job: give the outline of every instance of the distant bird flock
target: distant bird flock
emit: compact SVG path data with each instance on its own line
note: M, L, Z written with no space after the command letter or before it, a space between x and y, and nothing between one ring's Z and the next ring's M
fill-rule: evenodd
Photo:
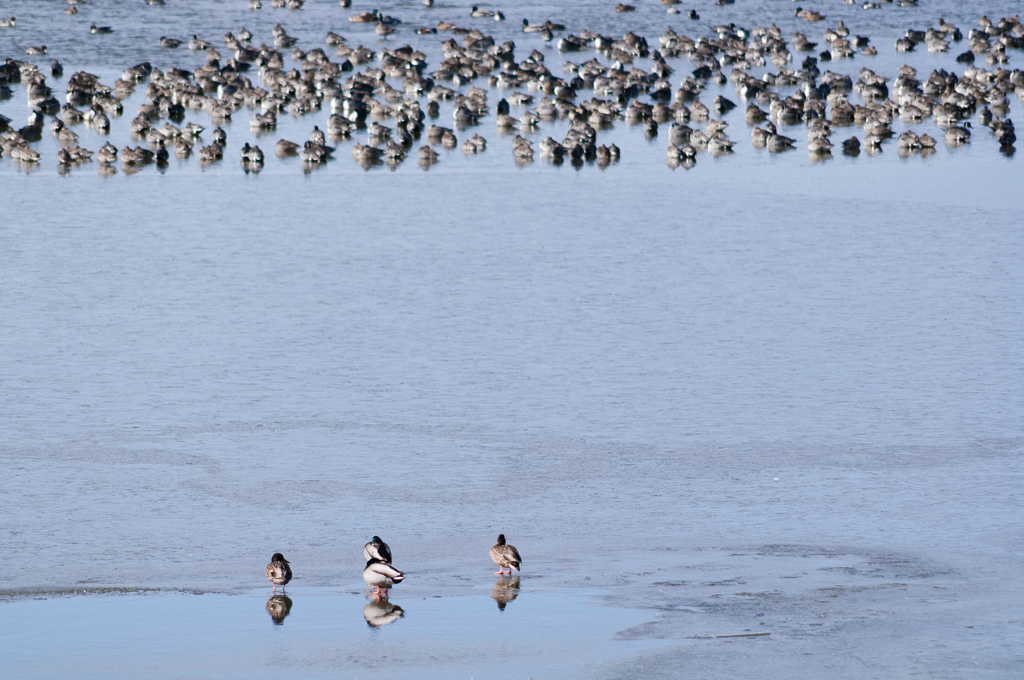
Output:
M931 26L908 29L892 48L898 53L962 51L955 60L964 67L960 74L938 69L926 74L906 64L889 74L862 67L856 79L827 70L829 61L874 57L882 47L813 9L795 8L795 18L807 21L807 32L795 31L787 38L777 25L742 27L735 24L705 27L695 9L686 13L694 29L690 34L670 28L652 40L631 31L612 36L548 21L522 20L522 32L538 34L561 53L584 58L553 65L554 51L524 50L488 35L485 21L504 21L501 10L474 6L457 20L414 24L439 11L426 0L414 20L385 15L376 9L349 14L349 22L374 24L380 47L351 46L343 35L327 30L324 47L302 48L279 22L263 45L245 28L223 35L221 48L195 34L191 39L162 36L153 49L205 52L206 64L195 69L155 68L149 61L129 66L113 84L83 71L74 71L58 89L65 67L46 45L31 45L0 65L0 103L22 88L30 109L26 126L0 114L0 156L28 165L48 162L34 145L47 130L61 146L54 160L62 169L96 160L102 173L133 172L142 167L195 156L203 166L234 158L248 172L258 172L268 160L265 151L255 144L230 144L225 126L247 116L254 132L273 135L280 116L310 117L315 122L307 139L279 139L268 151L279 157L298 156L306 169L331 162L342 145L365 169L382 163L394 167L413 155L425 168L439 161L438 147L474 155L495 149L480 132L488 119L507 140L499 149L519 165L541 158L604 167L619 160L621 151L614 143L602 143L602 133L622 120L652 139L665 131L667 165L692 167L700 154L729 155L739 142L729 137L723 116L738 105L724 96L702 97L708 85L734 83L754 147L780 154L804 142L784 133L803 128L810 157L827 159L836 147L844 154L874 153L892 143L900 155L932 153L936 144L963 145L983 128L1003 152L1012 155L1016 138L1010 111L1012 98L1024 101L1024 71L1008 68L1011 54L1024 48L1024 28L1018 16L993 20L983 15L974 27L957 27L940 18ZM119 148L109 141L91 149L82 132L109 135L112 119L127 115L132 143ZM442 62L430 66L422 50L398 43L441 38ZM896 136L891 126L896 119L909 126L931 121L942 131L941 139L908 129ZM82 28L101 40L116 39L118 27L93 24ZM542 137L544 126L559 119L569 123L564 138ZM126 112L122 102L143 86L146 99L135 112ZM272 0L269 6L301 11L303 0ZM0 31L23 31L14 16L0 20ZM629 22L634 5L607 6ZM448 127L439 122L442 101L453 110ZM662 0L669 16L679 14L678 0ZM858 133L833 143L832 135L845 127ZM67 0L66 14L75 14L84 0ZM262 0L249 0L246 11L260 11ZM884 3L864 2L864 10L880 9ZM675 76L690 61L689 74Z

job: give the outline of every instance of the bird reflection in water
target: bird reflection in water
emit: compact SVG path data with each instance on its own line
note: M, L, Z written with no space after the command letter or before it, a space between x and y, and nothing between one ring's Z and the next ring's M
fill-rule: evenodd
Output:
M266 609L275 624L279 625L283 624L285 618L290 614L293 603L292 599L283 594L278 594L271 597L266 604Z
M515 599L519 596L520 579L519 575L511 576L507 580L503 577L497 580L491 590L491 596L497 603L499 610L504 611L507 604Z
M363 610L363 615L368 625L373 628L380 628L395 621L404 616L404 611L400 606L391 603L386 600L377 599L366 605Z

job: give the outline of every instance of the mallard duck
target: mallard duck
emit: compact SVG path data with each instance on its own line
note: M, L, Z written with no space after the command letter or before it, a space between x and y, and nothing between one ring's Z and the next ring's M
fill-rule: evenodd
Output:
M968 142L971 136L971 122L966 122L961 126L952 126L948 128L945 133L945 139L948 144L956 145Z
M266 610L276 625L281 625L290 612L293 604L292 600L286 595L278 595L274 594L266 603Z
M378 600L370 603L364 607L363 614L368 625L373 628L378 628L393 622L404 616L404 611L400 606L384 601L380 601L378 597Z
M387 26L395 26L401 24L402 22L399 18L388 15L381 14L378 10L374 10L373 13L377 21Z
M914 149L920 147L920 139L918 135L910 130L908 130L901 133L897 139L897 147L903 149Z
M98 161L102 164L111 164L116 163L118 156L118 151L116 147L109 142L106 142L99 150L96 155Z
M364 545L364 558L368 560L375 559L390 564L392 560L392 555L389 546L379 536L374 535L371 541Z
M241 158L243 163L262 164L264 161L264 155L261 149L257 146L250 146L248 142L246 142L241 151Z
M372 22L377 20L376 12L365 12L349 16L348 20L351 22L360 23L367 23Z
M540 32L544 30L546 24L530 24L527 18L522 19L523 32Z
M223 147L215 143L210 145L201 147L198 153L198 157L201 164L206 164L214 162L221 159L223 155Z
M769 132L766 142L766 146L770 152L781 152L793 148L795 140L778 134L774 132Z
M297 155L301 146L288 140L282 139L276 143L275 150L276 154L280 157L292 156Z
M494 575L503 575L505 566L509 568L509 575L514 570L518 573L520 570L521 558L517 550L514 546L507 544L504 534L498 534L497 543L490 550L490 556L493 562L499 565L499 571Z
M274 591L275 595L277 585L281 585L283 589L286 584L291 580L293 575L289 563L281 553L274 553L271 562L267 565L265 570L267 578L274 584Z
M471 16L477 18L490 18L494 16L494 12L492 11L479 9L475 4L471 9Z
M188 44L188 49L192 51L204 51L212 49L212 45L205 40L199 39L197 35L193 35L193 37Z
M367 563L363 573L364 580L370 585L376 587L374 592L378 597L382 594L387 596L387 590L404 579L405 574L391 565L376 558L371 558Z
M174 140L174 148L176 157L184 159L189 157L193 151L194 144L183 137L179 137Z
M830 151L833 145L826 137L811 137L808 141L808 148L811 153L825 153Z
M811 10L806 10L801 7L797 7L795 11L795 16L798 18L814 22L824 20L825 16L818 12Z

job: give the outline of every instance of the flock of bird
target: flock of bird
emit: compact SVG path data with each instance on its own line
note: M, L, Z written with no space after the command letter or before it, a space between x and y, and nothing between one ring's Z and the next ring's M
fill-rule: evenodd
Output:
M388 601L389 589L404 580L405 574L393 566L391 548L378 536L374 535L370 541L364 545L363 556L367 561L363 573L363 579L375 589L369 594L375 597L363 610L364 618L369 626L377 628L395 621L404 616L404 609ZM490 557L499 567L499 579L492 589L491 597L496 600L499 610L504 610L507 604L518 597L519 583L518 576L512 577L513 571L519 573L522 559L517 549L506 542L504 535L500 534L495 545L490 548ZM282 624L291 611L294 602L284 593L284 588L293 578L291 563L280 553L274 553L265 570L266 576L274 585L273 594L266 604L266 609L275 624ZM282 586L282 593L278 595L277 586ZM510 579L505 581L505 568Z
M393 566L391 548L378 536L374 535L370 541L364 545L363 554L367 561L363 573L363 579L375 589L373 593L378 600L382 597L387 598L390 588L404 579L405 574ZM508 575L519 571L522 560L518 551L515 547L507 543L504 534L499 534L496 544L488 551L493 562L499 566L499 571L494 575L505 576L504 568L508 568ZM275 596L279 585L283 587L292 580L293 574L289 561L280 553L275 552L265 570L266 576L274 585Z
M915 125L932 119L950 147L968 142L974 131L970 118L990 130L1004 151L1011 152L1016 139L1008 95L1024 100L1024 71L1004 68L1011 50L1024 48L1024 26L1017 16L993 21L984 16L968 33L942 19L925 30L910 30L894 44L897 52L910 52L920 45L937 54L966 39L968 47L956 60L967 65L961 76L939 68L926 75L905 64L893 77L862 67L856 79L821 69L827 62L878 53L868 37L854 34L842 21L827 28L819 42L796 30L788 41L776 24L748 29L734 25L712 27L713 36L692 37L669 28L652 48L647 39L630 31L620 38L583 30L573 34L555 22L522 23L523 33L539 33L563 54L595 52L588 61L563 63L564 77L554 73L539 50L519 56L513 40L500 43L478 27L465 28L446 20L414 30L418 35L451 34L441 45L443 61L430 71L425 53L411 46L370 48L350 46L344 37L330 30L324 39L337 58L332 60L324 48L301 49L280 23L273 28L272 44L254 45L251 31L227 32L221 50L197 36L186 42L161 36L159 49L187 48L205 54L206 64L191 70L173 67L162 70L145 61L129 68L110 86L83 70L68 77L62 104L38 64L9 58L0 67L0 98L11 95L10 84L21 83L30 106L28 125L13 130L10 119L0 115L0 153L27 165L41 162L40 152L32 147L47 127L60 144L56 160L63 168L95 159L106 173L119 161L125 171L195 154L203 165L221 161L227 148L226 126L246 108L255 109L249 127L258 134L274 133L280 115L306 116L329 108L331 114L302 141L278 140L273 148L277 157L299 156L308 167L328 163L339 145L352 139L351 156L366 168L383 162L395 166L414 152L425 167L438 161L437 145L448 150L459 146L457 133L476 126L493 113L497 131L511 136L511 156L522 165L538 155L556 161L613 163L621 156L616 144L598 144L599 133L621 120L640 127L651 140L667 125L669 165L691 166L702 151L716 156L731 153L736 142L727 136L724 115L737 105L722 95L701 101L708 84L733 83L738 97L747 102L745 114L753 146L777 153L796 147L797 139L784 135L785 127L804 125L811 157L830 156L834 129L855 126L863 129L863 140L854 135L841 142L842 153L876 152L894 136L893 120ZM79 145L79 125L107 135L113 117L124 115L123 101L144 83L147 95L129 124L130 136L146 145L118 149L109 141L94 153ZM930 152L938 140L907 129L895 139L899 153ZM395 34L404 22L375 10L349 16L350 22L375 22L379 36ZM267 159L263 150L247 141L238 151L244 169L258 172ZM545 122L569 121L564 139L531 140ZM459 147L467 156L487 150L488 141L477 131ZM673 87L673 62L685 56L697 66ZM470 19L505 19L500 12L472 7ZM205 142L206 126L183 120L198 112L207 116L214 128ZM819 12L797 8L795 17L813 23L827 20ZM452 107L451 128L433 122L440 116L442 102ZM55 59L48 68L53 78L63 77L63 65ZM89 32L104 35L116 29L92 24ZM494 88L505 94L492 107L488 92ZM301 9L301 0L283 0L277 6ZM46 55L46 46L26 48L29 55ZM6 30L18 26L13 16L0 24ZM789 66L800 52L805 53L798 69ZM862 104L851 103L849 93L859 94ZM671 14L675 0L663 0ZM991 71L974 63L982 57ZM82 0L67 0L73 10ZM750 72L765 67L761 78ZM412 151L424 136L427 143Z

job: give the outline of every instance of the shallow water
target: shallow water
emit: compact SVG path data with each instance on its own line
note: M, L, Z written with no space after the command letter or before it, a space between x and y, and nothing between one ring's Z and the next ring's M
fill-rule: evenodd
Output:
M298 588L268 601L269 590L235 595L152 594L135 596L90 596L7 603L1 625L6 649L1 667L9 677L137 678L216 677L266 678L297 672L303 677L379 677L383 667L390 678L494 677L498 668L504 677L567 677L583 666L595 669L609 660L658 643L610 639L617 627L643 621L641 612L603 607L584 591L542 592L526 586L509 596L497 595L506 607L499 609L486 588L460 595L419 597L393 591L390 602L363 596L362 592ZM48 630L44 640L36 632Z
M0 536L18 568L0 570L3 637L22 636L12 675L150 674L150 654L165 655L167 674L221 676L297 671L312 676L359 675L368 644L388 676L476 674L480 655L503 653L500 677L677 677L680 667L701 677L747 677L770 665L794 677L1019 677L1024 661L1021 639L1024 341L1020 162L979 128L970 145L902 159L891 144L880 154L813 162L801 148L778 156L752 149L741 108L726 116L737 153L671 171L659 141L620 121L598 139L622 146L622 161L607 167L516 163L489 120L477 128L490 142L482 156L448 153L426 173L414 161L363 171L346 153L314 173L272 155L259 175L242 173L236 150L253 137L244 109L228 127L229 156L202 170L194 159L104 178L93 162L60 176L49 131L37 145L45 159L34 171L0 158L0 187L6 208L0 227ZM331 28L374 47L384 43L331 2L249 13L243 3L89 4L71 19L57 2L14 1L0 11L18 16L17 32L0 29L0 57L45 38L52 56L111 81L133 63L199 65L203 55L180 50L154 56L159 35L214 38L247 25L264 42L279 21L309 49ZM905 59L923 71L954 67L954 55L893 54L894 37L942 17L968 28L980 14L1013 15L1015 3L946 3L868 12L837 3L822 7L830 21L798 27L810 35L839 19L876 39L880 56L822 65L854 75L864 64L891 77ZM374 633L361 618L360 547L374 532L387 539L408 579L391 595L408 616ZM698 34L653 3L626 17L592 2L551 13L553 19L618 35L631 27L654 41L667 25ZM523 595L497 613L487 549L502 531L524 556ZM263 567L276 550L293 560L295 612L275 628L264 610ZM42 665L39 646L60 621L98 621L106 617L146 650L107 666L118 636L89 628L66 631L67 651ZM779 22L787 38L797 26L790 2L698 7L706 24ZM382 3L382 11L411 17L464 18L468 6ZM328 113L282 120L270 139L303 139ZM538 38L517 32L513 16L480 26L525 48L546 49ZM187 589L204 595L134 594L64 598L69 591L111 589ZM175 667L174 650L187 643L204 644L203 667ZM109 136L123 147L141 87ZM27 112L20 86L0 110L20 124ZM191 616L164 650L155 631ZM111 37L72 33L94 22L116 27ZM284 637L286 656L254 646ZM766 630L766 638L696 639ZM517 13L542 21L544 8L527 4ZM497 637L494 622L515 623L514 636ZM739 99L730 84L704 94ZM531 652L542 635L552 643L543 657ZM82 130L83 146L98 148L100 136ZM88 668L73 658L93 643ZM692 67L679 59L673 85ZM534 138L565 132L559 121ZM456 649L465 635L480 646Z

